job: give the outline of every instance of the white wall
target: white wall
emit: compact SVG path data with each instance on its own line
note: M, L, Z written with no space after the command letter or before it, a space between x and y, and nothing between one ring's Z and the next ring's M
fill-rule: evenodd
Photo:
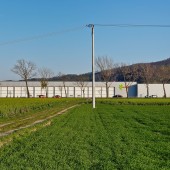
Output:
M38 82L30 82L28 83L29 87L29 90L31 97L37 97L40 95L46 95L46 90L47 90L48 96L49 97L51 97L55 95L59 95L63 97L66 97L65 92L65 90L62 82L49 82L49 85L47 89L45 89L41 89L40 83ZM27 97L27 96L25 84L26 83L18 81L20 82L1 82L0 85L0 97ZM85 87L84 96L81 88L76 86L75 82L66 82L66 89L67 97L92 97L92 86L91 82L89 82L87 83L87 87ZM109 82L109 96L110 98L115 95L119 94L124 97L128 96L126 94L126 90L124 86L125 83L123 82ZM106 96L106 87L104 82L96 82L95 85L96 83L95 91L96 97L101 98L101 97L105 98ZM137 83L131 83L131 85L135 85ZM120 85L123 85L123 87L121 90Z
M164 96L163 85L161 84L149 84L149 95L157 95L157 97L162 97ZM145 97L147 95L147 91L146 84L139 84L138 83L137 88L138 97ZM165 86L167 97L170 97L170 84L165 84Z

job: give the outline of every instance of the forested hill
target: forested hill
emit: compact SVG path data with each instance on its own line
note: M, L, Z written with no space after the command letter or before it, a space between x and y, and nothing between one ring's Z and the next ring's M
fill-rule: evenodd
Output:
M155 65L161 66L162 65L170 65L170 58L160 61L150 63L150 64Z
M92 73L90 72L91 73L80 74L82 75L72 74L68 74L60 76L57 76L50 78L50 81L91 81L92 79ZM161 61L146 63L138 63L131 65L125 67L134 67L132 66L138 65L139 67L145 64L148 65L150 65L158 67L165 65L170 65L170 58L168 58L166 59ZM122 81L121 75L117 70L115 74L117 74L116 76L116 78L117 76L116 81ZM96 81L102 81L101 77L101 73L99 72L97 72L96 75ZM31 79L31 81L38 81L41 79L37 78L33 78L35 79ZM140 71L139 69L138 71Z

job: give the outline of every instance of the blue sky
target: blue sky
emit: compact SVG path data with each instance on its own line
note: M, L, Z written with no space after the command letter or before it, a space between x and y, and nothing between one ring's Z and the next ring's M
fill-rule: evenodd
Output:
M91 71L91 29L84 26L87 24L148 24L170 24L170 0L83 0L0 0L0 73L0 80L15 80L20 78L10 71L18 59L24 59L34 62L39 67L46 67L51 69L56 75L60 72L67 74L79 74ZM107 56L113 59L115 63L123 62L129 64L140 62L147 62L163 60L170 57L170 28L131 28L99 27L95 26L95 56ZM56 31L55 35L27 41L21 41L18 43L9 43L12 41L48 34ZM73 31L65 31L73 28L79 28ZM8 41L8 45L4 43Z

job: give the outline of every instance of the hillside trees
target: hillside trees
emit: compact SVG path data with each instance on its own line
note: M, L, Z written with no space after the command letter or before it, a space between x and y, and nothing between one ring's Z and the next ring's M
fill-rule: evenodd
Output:
M36 66L33 62L24 60L25 59L19 59L21 60L17 60L16 64L14 66L11 70L13 72L18 75L24 80L26 84L26 90L28 99L30 96L30 95L28 87L28 79L29 79L35 76L36 74L35 69L36 71Z

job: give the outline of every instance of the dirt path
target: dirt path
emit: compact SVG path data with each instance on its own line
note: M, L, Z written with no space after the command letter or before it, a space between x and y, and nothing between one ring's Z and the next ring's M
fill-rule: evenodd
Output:
M64 113L69 110L79 105L75 105L73 106L72 106L63 110L60 111L55 114L43 119L38 120L28 125L19 127L20 128L13 129L6 132L0 133L0 137L6 136L10 134L19 130L27 128L39 123L41 123L52 118ZM1 125L1 127L7 125L12 123L8 123L6 124ZM30 119L29 117L28 119Z
M2 124L1 123L0 128L8 125L14 123L12 122L8 123Z

